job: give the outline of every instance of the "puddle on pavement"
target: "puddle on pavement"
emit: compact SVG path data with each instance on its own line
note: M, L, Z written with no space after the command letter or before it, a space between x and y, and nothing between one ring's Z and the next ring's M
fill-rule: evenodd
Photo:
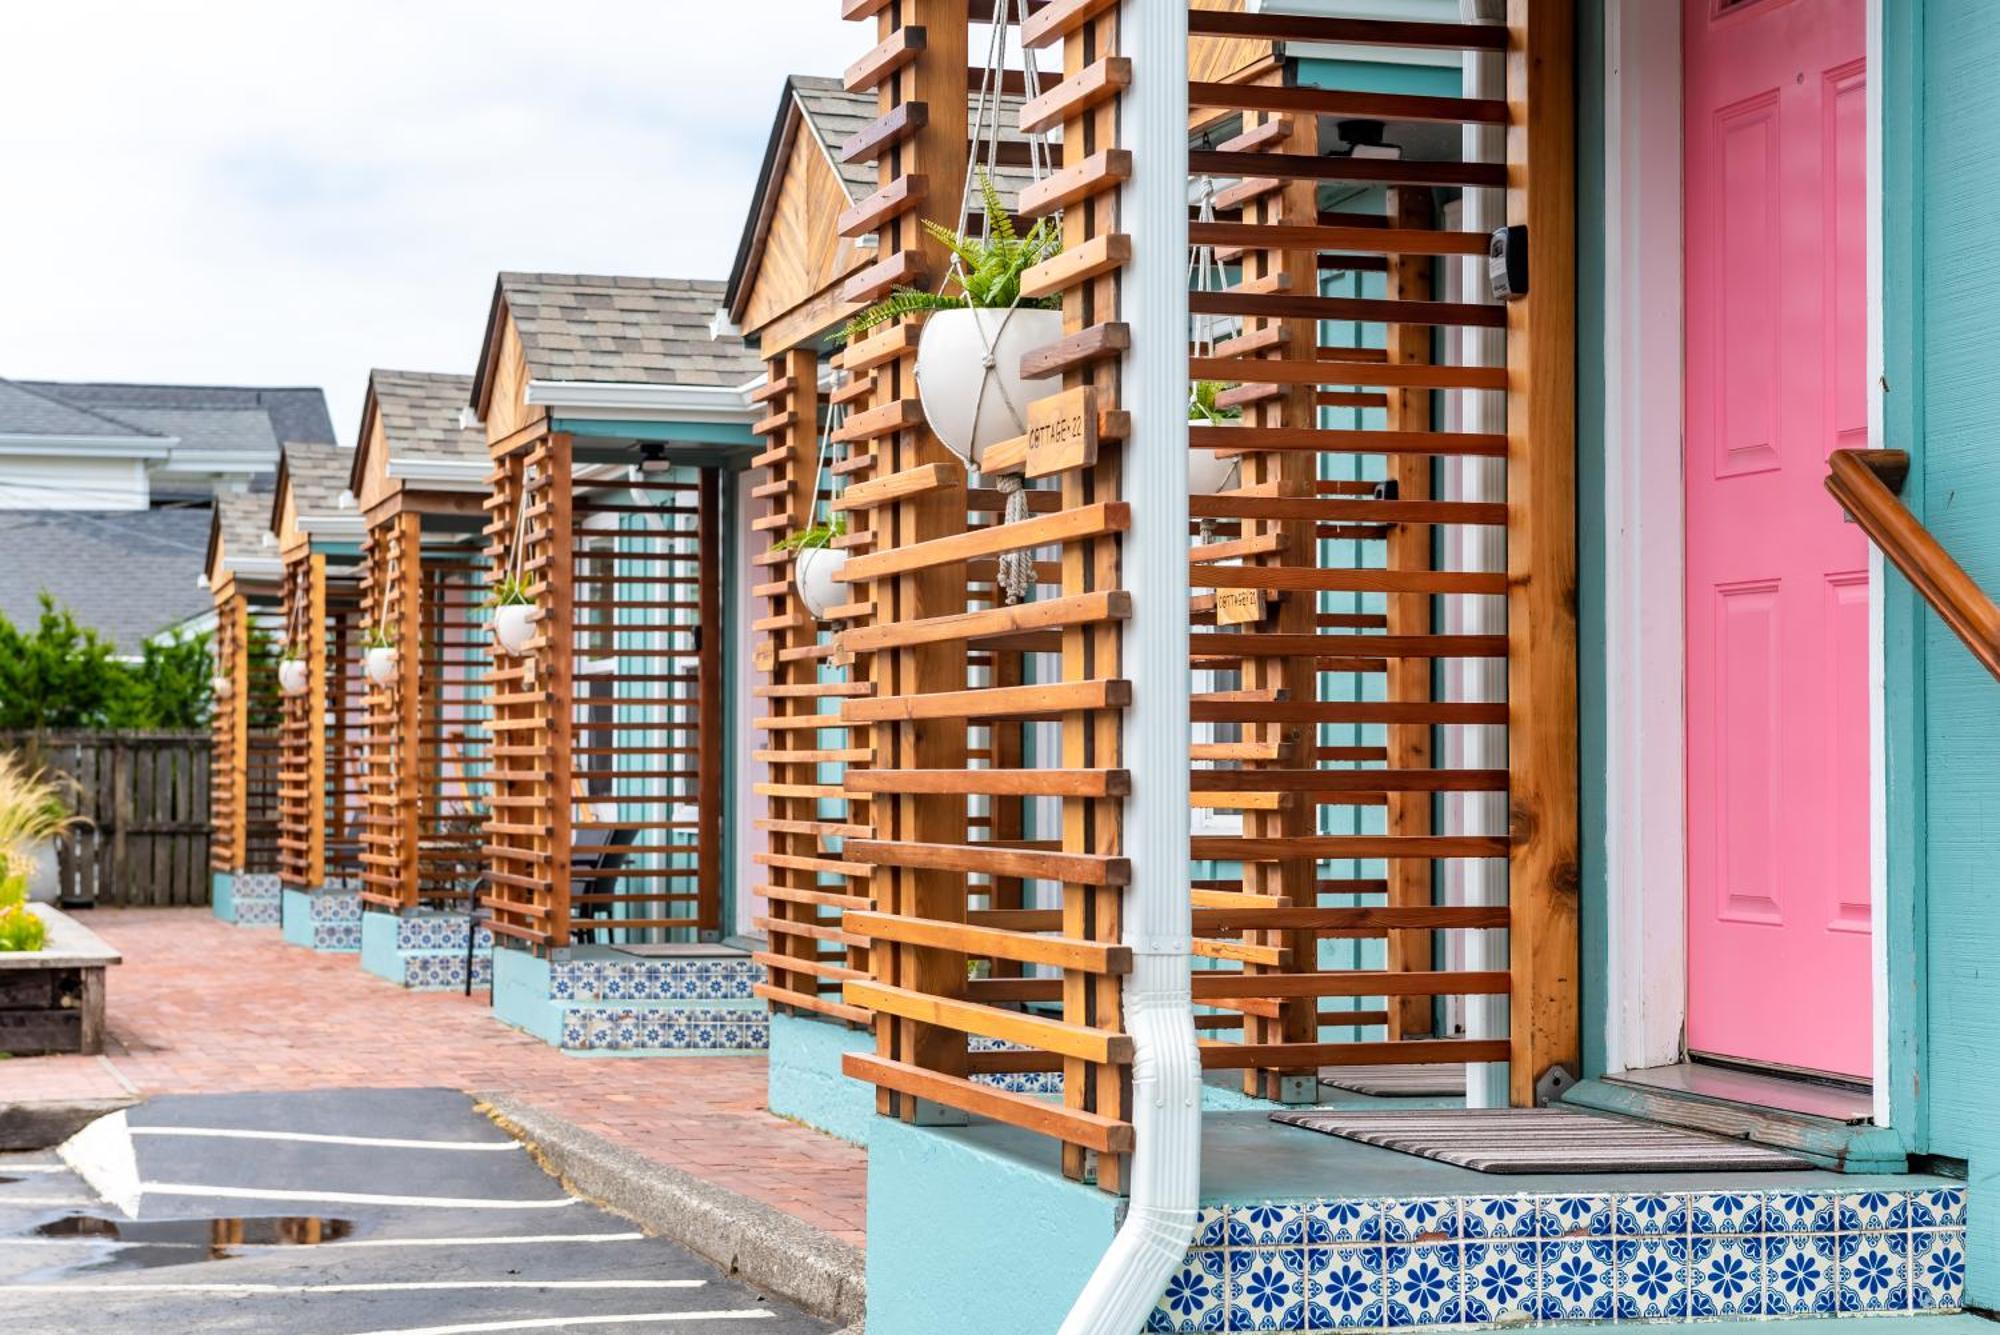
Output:
M145 1221L117 1220L94 1215L73 1214L36 1227L35 1236L119 1244L114 1251L65 1270L71 1274L160 1267L228 1259L245 1247L308 1247L345 1239L354 1231L353 1221L338 1218L281 1216L261 1217L223 1217Z

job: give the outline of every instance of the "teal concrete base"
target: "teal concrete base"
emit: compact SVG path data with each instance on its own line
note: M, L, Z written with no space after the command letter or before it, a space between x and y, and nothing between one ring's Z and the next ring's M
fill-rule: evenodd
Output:
M524 949L496 945L493 955L492 984L492 1011L498 1019L553 1046L560 1046L563 1008L552 996L550 961Z
M360 951L361 909L359 896L355 892L327 889L304 891L286 887L282 890L280 917L282 939L289 944L328 953L354 953Z
M844 1052L874 1050L871 1033L830 1020L775 1014L771 1018L767 1103L772 1112L863 1147L869 1144L871 1130L881 1121L875 1116L873 1087L842 1074L841 1062Z
M997 1332L1055 1332L1115 1233L1121 1201L1095 1187L1070 1181L1020 1151L1002 1127L920 1128L882 1117L870 1131L867 1216L867 1329L870 1335L993 1335Z
M235 879L232 873L216 871L211 873L211 908L215 917L224 922L236 923L236 912L234 900L234 889Z
M360 962L364 971L400 984L402 980L402 962L397 950L398 916L392 912L364 909L361 930Z

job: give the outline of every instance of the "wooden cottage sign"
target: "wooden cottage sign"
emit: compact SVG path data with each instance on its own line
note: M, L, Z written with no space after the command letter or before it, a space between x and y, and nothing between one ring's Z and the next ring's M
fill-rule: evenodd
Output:
M1096 387L1085 385L1035 400L1028 405L1028 446L1024 473L1030 477L1043 477L1095 465L1098 451L1098 412Z

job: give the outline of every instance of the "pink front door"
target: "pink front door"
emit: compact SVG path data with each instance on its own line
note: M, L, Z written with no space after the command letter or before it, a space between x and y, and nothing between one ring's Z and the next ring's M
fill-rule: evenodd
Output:
M1828 452L1866 444L1866 137L1863 0L1685 0L1686 431L1685 435L1688 988L1687 1046L1691 1052L1866 1078L1871 1067L1866 541L1822 489Z

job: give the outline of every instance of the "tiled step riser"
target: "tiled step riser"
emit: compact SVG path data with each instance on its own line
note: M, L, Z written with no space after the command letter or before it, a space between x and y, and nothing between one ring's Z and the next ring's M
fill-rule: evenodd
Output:
M1959 1188L1885 1192L1755 1192L1664 1195L1526 1195L1404 1200L1338 1200L1234 1204L1201 1210L1195 1244L1171 1279L1147 1328L1151 1332L1247 1329L1306 1332L1361 1328L1642 1320L1686 1323L1749 1317L1858 1316L1957 1309L1963 1303L1965 1194Z
M433 952L404 952L401 956L402 986L414 991L455 991L464 989L466 960L463 953ZM476 954L473 959L473 987L478 988L491 987L492 978L492 961L490 953Z
M236 872L231 875L229 898L234 925L249 927L278 927L282 920L282 889L279 876L275 873L249 872Z
M247 899L239 895L234 902L234 922L236 926L251 927L278 927L282 920L282 900L278 897Z
M404 917L397 922L396 949L400 952L438 952L456 950L462 953L466 947L466 918L452 916ZM493 937L489 928L481 925L474 933L473 950L489 954L493 946Z
M695 1006L684 1008L645 1008L609 1009L594 1007L571 1007L563 1013L561 1047L580 1052L647 1051L764 1051L769 1043L768 1017L761 1010Z
M559 962L551 968L551 995L558 1001L601 1002L679 1001L746 1001L754 999L753 986L764 978L763 967L747 959L612 961L591 960Z

